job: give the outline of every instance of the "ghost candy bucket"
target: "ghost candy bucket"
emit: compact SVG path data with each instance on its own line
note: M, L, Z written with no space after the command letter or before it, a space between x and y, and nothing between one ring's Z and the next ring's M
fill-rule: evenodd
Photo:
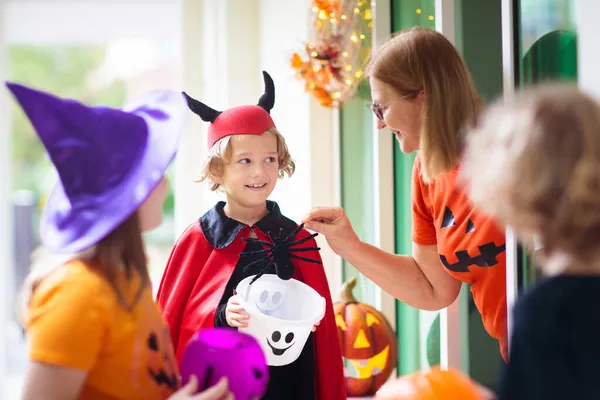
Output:
M239 331L246 333L256 338L266 355L267 364L271 366L282 366L294 362L299 356L311 332L313 326L321 320L325 313L325 299L309 286L295 279L283 280L272 274L264 274L253 283L249 284L255 276L250 276L241 281L236 288L237 295L242 305L250 316L247 328L240 328Z

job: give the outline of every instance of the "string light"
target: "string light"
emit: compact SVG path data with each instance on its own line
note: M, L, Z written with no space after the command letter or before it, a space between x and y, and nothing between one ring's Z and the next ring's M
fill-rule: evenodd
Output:
M301 53L292 53L291 64L295 71L298 78L304 81L306 91L316 98L323 107L339 107L346 101L353 97L360 81L364 74L362 69L366 55L370 53L371 48L372 14L373 1L363 0L312 0L313 24L310 41L305 44L305 51Z

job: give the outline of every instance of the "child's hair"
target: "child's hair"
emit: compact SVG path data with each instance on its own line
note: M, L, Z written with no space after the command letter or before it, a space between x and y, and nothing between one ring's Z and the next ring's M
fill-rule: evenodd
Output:
M231 151L231 136L226 136L215 143L212 147L203 165L200 176L197 180L197 182L209 181L210 190L214 191L218 190L220 186L217 182L217 178L222 175L224 166L230 161ZM279 173L279 177L282 178L287 174L290 178L295 170L295 164L291 157L286 143L284 138L278 130L274 128L270 128L262 134L273 134L277 140L277 146Z
M486 111L478 125L468 134L461 175L466 178L470 197L479 208L516 229L520 235L538 234L546 256L555 251L567 252L579 261L586 261L597 252L600 239L600 107L592 98L582 93L574 86L554 84L536 87L519 94L514 98L505 103L500 101Z
M396 33L373 53L366 67L365 76L374 78L394 88L399 95L409 99L417 96L423 90L425 94L421 118L420 149L422 178L426 182L433 180L438 175L455 167L458 163L461 149L460 132L464 125L473 123L481 109L481 100L475 88L466 64L450 41L440 33L423 27L414 27Z
M108 235L94 246L74 255L68 255L54 254L43 248L38 249L33 256L31 271L25 280L23 287L20 292L17 304L17 313L21 322L26 321L27 309L33 293L41 282L54 271L71 260L80 260L86 262L90 268L95 269L106 278L115 291L119 301L128 311L132 310L150 281L147 266L147 260L137 211ZM118 283L118 272L123 270L128 281L135 275L139 275L142 283L138 292L132 302L128 302L121 290Z

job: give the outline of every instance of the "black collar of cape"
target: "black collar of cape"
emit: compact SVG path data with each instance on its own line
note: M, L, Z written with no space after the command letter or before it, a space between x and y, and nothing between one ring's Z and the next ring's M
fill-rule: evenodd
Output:
M223 249L231 244L243 228L247 225L234 219L227 217L224 212L225 202L220 201L199 219L200 226L206 239L211 246L217 249ZM298 226L295 222L282 215L276 202L272 201L267 201L267 208L269 213L256 223L255 227L266 234L270 234L271 239L279 234L280 229L282 229L282 238L288 235Z

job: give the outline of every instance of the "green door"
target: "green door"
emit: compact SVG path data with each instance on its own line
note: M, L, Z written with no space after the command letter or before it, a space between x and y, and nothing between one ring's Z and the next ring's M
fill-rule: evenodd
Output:
M577 82L577 33L574 10L576 0L520 0L518 10L518 26L515 46L518 52L519 66L516 76L516 85L521 87L548 82ZM519 289L523 289L532 284L539 275L535 267L535 261L524 253L521 258L521 264L519 270Z
M435 322L438 312L428 312L420 311L397 301L396 306L396 322L398 341L398 373L401 375L410 373L420 369L425 364L424 359L439 359L439 327L433 334L428 335L431 329L435 330ZM407 155L402 153L396 141L389 135L389 140L394 149L394 181L395 251L399 254L411 254L412 241L411 236L412 223L411 212L411 182L412 168L416 153ZM392 12L392 31L397 31L415 26L423 26L428 28L435 29L435 0L392 0L391 8ZM430 337L429 346L425 344ZM429 353L424 348L431 349Z

